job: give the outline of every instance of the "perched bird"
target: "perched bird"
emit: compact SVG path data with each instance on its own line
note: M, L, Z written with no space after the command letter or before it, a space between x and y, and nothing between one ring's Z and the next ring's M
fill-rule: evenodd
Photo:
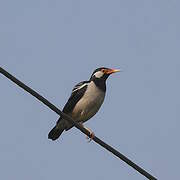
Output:
M73 88L72 93L70 97L65 105L63 109L63 112L70 116L75 121L82 124L83 123L88 120L97 113L103 102L105 97L106 89L106 81L110 74L121 71L119 70L102 67L97 69L92 73L92 74L89 80L90 81L83 81L79 83ZM50 139L54 140L58 139L64 130L68 130L74 126L69 122L61 117L60 117L57 122L55 127L49 132L48 137ZM93 137L93 133L87 128L88 130Z

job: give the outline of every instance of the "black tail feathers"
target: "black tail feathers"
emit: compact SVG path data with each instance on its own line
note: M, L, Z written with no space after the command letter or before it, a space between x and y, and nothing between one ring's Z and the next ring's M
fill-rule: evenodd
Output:
M53 140L53 141L59 138L59 137L62 133L64 131L64 127L63 126L59 127L56 125L50 132L49 131L48 138Z

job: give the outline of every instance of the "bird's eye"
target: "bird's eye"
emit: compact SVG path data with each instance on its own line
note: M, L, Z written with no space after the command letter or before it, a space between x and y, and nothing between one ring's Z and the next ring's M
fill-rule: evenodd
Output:
M104 69L100 70L104 73L107 71Z

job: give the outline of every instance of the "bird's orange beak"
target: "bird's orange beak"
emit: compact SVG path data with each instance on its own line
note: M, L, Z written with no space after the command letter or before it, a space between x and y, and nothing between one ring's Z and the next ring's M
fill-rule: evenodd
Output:
M120 70L118 69L107 69L106 72L106 74L110 74L118 72L120 72Z

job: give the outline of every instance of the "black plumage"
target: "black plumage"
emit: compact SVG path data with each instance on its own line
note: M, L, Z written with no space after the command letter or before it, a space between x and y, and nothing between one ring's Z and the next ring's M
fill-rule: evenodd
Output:
M72 112L73 109L77 102L81 99L85 92L87 88L87 83L89 83L89 81L84 81L79 83L73 88L72 93L70 97L65 105L63 109L63 112L67 114L71 112ZM79 88L83 85L85 84L86 85L81 88Z

